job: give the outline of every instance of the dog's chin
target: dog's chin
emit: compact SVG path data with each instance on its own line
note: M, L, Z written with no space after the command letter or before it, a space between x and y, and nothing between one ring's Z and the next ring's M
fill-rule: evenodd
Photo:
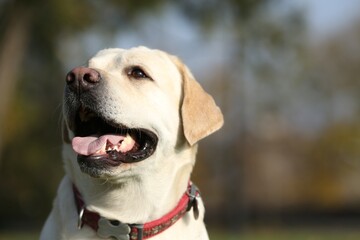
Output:
M87 174L94 178L107 178L114 175L115 173L115 166L114 166L110 164L106 161L100 160L91 160L84 158L78 157L77 159L80 169L83 173Z
M97 166L97 167L92 166L87 163L83 162L79 162L79 166L81 171L86 174L94 178L106 178L110 175L113 175L113 173L110 169Z

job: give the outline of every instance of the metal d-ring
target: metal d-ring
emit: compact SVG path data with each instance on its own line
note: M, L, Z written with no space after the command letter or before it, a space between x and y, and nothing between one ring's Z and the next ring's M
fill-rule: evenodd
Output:
M190 187L191 188L187 190L186 194L188 195L189 199L188 205L186 211L190 211L192 207L193 210L193 214L196 221L197 220L199 216L199 210L198 203L199 191L197 187L193 184L191 184Z
M78 223L77 225L78 229L81 229L83 225L82 219L85 209L86 208L82 207L79 212L78 219Z

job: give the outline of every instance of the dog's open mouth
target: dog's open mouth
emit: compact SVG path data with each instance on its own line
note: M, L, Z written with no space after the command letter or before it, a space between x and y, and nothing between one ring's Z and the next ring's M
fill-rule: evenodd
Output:
M104 165L117 166L123 163L131 163L141 161L152 155L155 151L158 139L154 133L148 130L142 129L131 129L113 122L104 120L103 118L92 111L88 109L80 109L76 115L75 119L74 130L75 136L72 140L72 145L73 149L78 155L78 161L82 163L85 162L93 162L94 166Z

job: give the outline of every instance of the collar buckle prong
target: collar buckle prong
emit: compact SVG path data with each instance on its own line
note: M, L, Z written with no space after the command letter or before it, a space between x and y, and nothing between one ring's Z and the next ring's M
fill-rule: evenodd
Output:
M135 239L139 240L143 240L143 232L144 224L131 224L131 227L133 227L137 229L137 234Z

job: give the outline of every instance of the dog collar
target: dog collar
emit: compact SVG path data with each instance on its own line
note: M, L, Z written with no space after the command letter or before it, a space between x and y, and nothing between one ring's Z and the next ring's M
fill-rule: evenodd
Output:
M86 206L81 194L74 184L73 187L74 196L78 214L78 228L81 229L85 224L87 225L97 232L97 235L103 238L107 238L112 237L119 240L142 240L150 238L164 231L170 227L183 217L185 213L193 209L193 213L196 220L199 216L199 212L197 198L200 194L198 188L190 182L186 192L183 195L174 209L159 219L149 222L141 224L131 224L123 223L117 220L110 220L102 217L96 212L89 211Z

